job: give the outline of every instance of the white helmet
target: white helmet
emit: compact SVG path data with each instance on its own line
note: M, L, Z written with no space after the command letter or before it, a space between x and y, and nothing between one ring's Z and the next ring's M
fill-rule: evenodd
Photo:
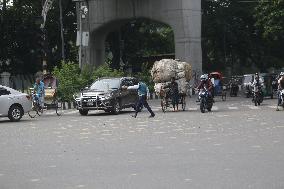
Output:
M206 74L202 74L204 75L201 75L200 79L201 81L206 80L208 79L208 75Z
M280 76L284 76L284 72L282 72L281 71Z

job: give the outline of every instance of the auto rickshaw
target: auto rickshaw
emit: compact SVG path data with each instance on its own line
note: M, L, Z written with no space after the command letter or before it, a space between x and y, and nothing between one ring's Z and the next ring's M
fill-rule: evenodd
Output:
M273 87L272 83L273 85L274 76L273 74L265 73L261 73L260 76L261 77L263 81L263 85L264 85L262 90L264 98L265 97L271 97L269 98L273 99L274 89L273 91Z

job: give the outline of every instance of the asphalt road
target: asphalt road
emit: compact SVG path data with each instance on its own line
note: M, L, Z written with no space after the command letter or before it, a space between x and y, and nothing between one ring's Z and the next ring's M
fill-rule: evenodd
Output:
M58 117L51 111L45 112L43 116L33 119L26 116L18 123L11 123L5 118L0 118L0 189L74 189L78 188L97 189L184 189L192 188L205 189L244 189L248 188L261 189L284 189L284 111L275 112L275 106L276 100L267 100L259 107L255 107L249 99L237 97L238 98L229 98L224 103L217 98L212 112L201 114L193 97L187 104L187 112L170 112L162 113L159 106L159 100L149 101L156 114L156 118L148 118L149 113L145 111L141 112L136 119L131 117L133 113L131 109L123 112L119 115L111 115L100 112L92 112L89 116L83 117L73 110L66 111L64 115Z

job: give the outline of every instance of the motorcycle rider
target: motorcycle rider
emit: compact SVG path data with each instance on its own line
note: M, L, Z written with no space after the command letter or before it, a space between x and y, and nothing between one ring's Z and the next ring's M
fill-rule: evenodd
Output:
M260 93L261 96L262 94L262 90L261 90L264 84L263 85L263 80L260 78L258 73L256 73L254 77L254 80L252 84L253 90L253 91L255 94L258 90ZM252 101L254 102L255 95L254 95Z
M212 95L213 89L213 85L210 79L209 79L207 74L202 74L204 75L201 75L200 79L201 81L198 87L196 88L199 90L205 88L208 90L209 96L210 97L214 98L213 97Z
M252 85L254 89L253 91L256 92L254 91L258 91L257 90L262 88L264 84L262 79L260 78L258 73L256 73L254 79L253 83L252 84Z
M278 92L279 90L278 97L278 105L281 105L282 101L281 103L280 91L284 89L284 72L281 72L279 76L281 77L278 79Z

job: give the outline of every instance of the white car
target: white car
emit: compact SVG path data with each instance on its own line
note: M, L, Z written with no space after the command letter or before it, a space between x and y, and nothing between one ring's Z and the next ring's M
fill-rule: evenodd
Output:
M0 117L7 117L12 121L19 121L25 113L30 111L32 107L32 102L29 95L20 92L5 86L0 85Z

